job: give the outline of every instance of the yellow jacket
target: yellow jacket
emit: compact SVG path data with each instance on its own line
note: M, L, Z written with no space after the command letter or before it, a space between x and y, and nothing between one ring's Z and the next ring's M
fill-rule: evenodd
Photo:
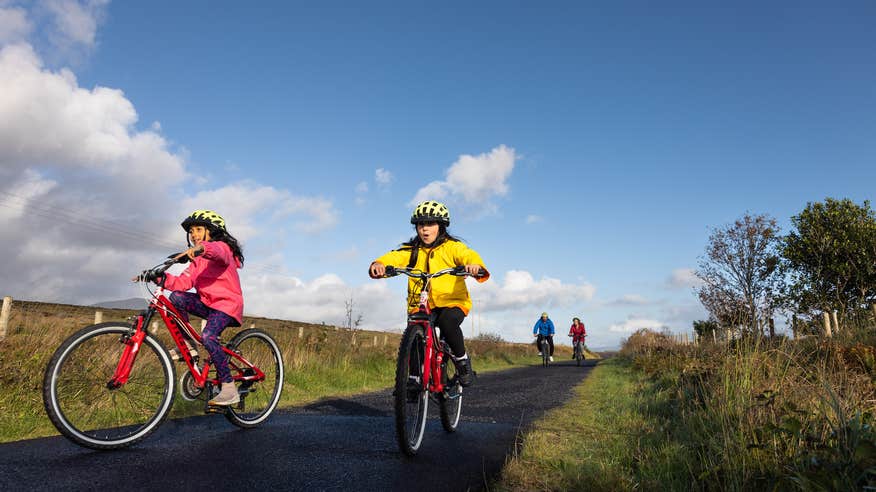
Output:
M431 248L421 246L414 268L429 272L434 272L447 268L471 264L478 264L487 272L483 261L477 252L461 242L453 240L447 240L435 247ZM429 301L430 308L442 307L460 307L467 316L472 304L465 282L466 277L447 275L432 279ZM389 266L402 268L407 267L410 260L411 246L403 246L402 248L389 252L375 260ZM416 311L419 307L420 282L409 277L408 288L408 307L411 312ZM483 277L477 278L478 282L485 282L489 277L489 271Z

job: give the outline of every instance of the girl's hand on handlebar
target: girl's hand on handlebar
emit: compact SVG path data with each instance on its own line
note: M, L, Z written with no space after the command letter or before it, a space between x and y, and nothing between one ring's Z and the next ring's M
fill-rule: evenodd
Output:
M475 264L470 264L464 266L466 273L467 273L472 276L478 276L482 270L482 266Z
M183 256L187 256L191 260L200 255L204 252L204 246L201 244L190 248L177 256L177 260Z
M369 269L369 273L372 278L380 278L384 277L386 272L386 268L384 264L380 262L376 261L370 265Z

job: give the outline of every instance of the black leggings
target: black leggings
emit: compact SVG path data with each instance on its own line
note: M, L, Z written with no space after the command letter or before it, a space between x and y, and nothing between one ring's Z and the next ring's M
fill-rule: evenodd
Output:
M461 357L466 353L461 325L465 317L464 311L457 307L452 307L448 308L436 308L432 310L436 320L436 324L440 329L441 337L447 342L455 357Z
M554 353L554 344L552 335L543 335L539 334L536 341L536 345L541 351L541 341L544 337L547 339L549 346L549 356L553 357Z

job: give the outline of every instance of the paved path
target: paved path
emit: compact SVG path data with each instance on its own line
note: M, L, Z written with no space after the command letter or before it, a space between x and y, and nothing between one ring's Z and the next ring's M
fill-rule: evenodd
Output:
M263 426L248 430L235 428L220 415L202 416L168 421L143 442L123 450L99 452L81 448L62 437L43 438L0 445L0 490L132 490L203 490L213 484L219 491L234 488L241 490L478 490L499 473L508 454L512 452L521 430L547 410L566 402L573 388L590 372L592 363L580 368L565 360L547 368L533 366L480 375L475 386L466 390L459 430L453 434L445 434L437 418L429 421L421 450L415 458L405 458L396 447L390 390L341 399L327 399L302 407L278 411ZM437 407L431 406L429 412L437 415Z

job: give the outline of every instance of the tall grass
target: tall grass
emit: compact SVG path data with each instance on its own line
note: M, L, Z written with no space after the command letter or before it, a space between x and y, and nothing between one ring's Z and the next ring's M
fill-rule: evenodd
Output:
M687 466L691 482L701 489L741 490L760 489L850 490L876 486L876 433L873 429L876 401L872 329L854 329L832 339L810 338L798 341L756 338L736 341L728 345L680 346L652 332L639 332L630 337L621 353L658 385L672 394L671 408L674 423L665 437L691 451L685 462L666 466Z
M621 357L599 365L582 384L570 404L549 413L524 435L521 453L509 461L497 490L876 490L876 432L873 427L876 414L876 349L873 329L862 327L846 331L831 339L786 340L782 338L741 340L728 345L680 345L661 334L643 330L630 337L622 349Z
M253 317L246 317L241 328L229 328L223 334L223 340L229 340L239 331L254 325L274 336L282 350L286 370L281 406L302 404L328 396L344 396L388 387L392 384L400 334L394 333L359 331L353 332L329 326ZM57 433L43 411L42 394L43 373L54 350L76 330L93 323L95 308L16 301L10 321L10 332L0 347L0 442L51 435ZM532 362L532 347L525 345L491 341L467 340L467 349L472 356L475 369L479 371L495 370ZM203 401L188 402L177 397L170 416L175 417L195 415L203 412ZM124 321L136 311L102 309L105 321ZM157 338L168 348L175 346L160 321ZM184 365L177 364L177 377L183 375ZM303 328L303 336L299 338L299 328Z

